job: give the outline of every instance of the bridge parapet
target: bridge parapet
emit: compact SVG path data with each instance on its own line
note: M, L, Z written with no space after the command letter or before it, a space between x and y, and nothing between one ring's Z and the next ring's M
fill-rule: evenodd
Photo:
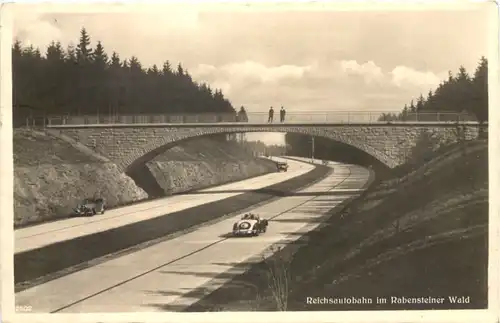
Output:
M81 125L87 125L104 124L108 125L125 124L204 124L237 123L264 124L268 123L277 124L382 124L390 122L405 123L422 123L433 122L444 123L467 122L478 122L474 116L466 113L442 112L429 112L400 114L400 112L352 111L291 111L287 113L283 122L280 121L279 110L274 115L272 122L268 122L268 112L248 112L244 121L235 114L231 113L171 114L152 114L130 115L117 114L75 115L50 115L44 118L29 118L25 121L27 126Z

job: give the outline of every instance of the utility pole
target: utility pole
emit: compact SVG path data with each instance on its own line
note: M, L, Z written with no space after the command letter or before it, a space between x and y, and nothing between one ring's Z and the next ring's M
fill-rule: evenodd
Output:
M314 163L314 151L315 147L314 140L314 136L311 136L311 145L312 143L311 151L311 155L312 163Z

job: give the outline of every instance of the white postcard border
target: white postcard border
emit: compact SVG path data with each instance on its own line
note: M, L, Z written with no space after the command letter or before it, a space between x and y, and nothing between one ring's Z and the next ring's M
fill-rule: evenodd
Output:
M160 313L140 313L24 314L14 313L13 244L13 205L12 114L11 48L12 44L12 5L4 4L0 7L0 104L1 108L0 123L0 196L1 214L0 218L1 276L1 296L0 321L11 322L67 322L71 320L78 322L208 322L252 322L256 320L268 322L441 322L498 322L500 301L498 284L499 274L499 207L500 199L494 197L499 196L500 175L499 170L499 137L498 129L500 124L499 111L500 106L499 55L499 39L498 6L493 2L489 3L498 10L491 10L490 47L488 55L489 73L489 187L490 191L489 242L489 310L464 310L442 311L435 310L417 311L344 311L322 312L274 312ZM285 7L297 10L323 10L329 6L339 10L365 10L369 9L386 10L427 10L430 2L434 8L450 8L450 2L457 9L467 10L485 1L421 1L409 3L409 1L373 1L369 2L353 1L346 4L337 1L321 2L297 1L292 2L276 1L272 2L255 1L246 1L253 7L274 10ZM58 5L46 3L42 6L38 4L31 4L39 10L54 11L96 11L95 4L88 3L84 4ZM218 3L203 1L189 1L192 5L209 6L215 10L232 10L239 7L245 10L240 1ZM106 11L141 10L149 10L145 3L126 4L116 4L103 6L97 9ZM181 7L188 4L178 2L174 5Z

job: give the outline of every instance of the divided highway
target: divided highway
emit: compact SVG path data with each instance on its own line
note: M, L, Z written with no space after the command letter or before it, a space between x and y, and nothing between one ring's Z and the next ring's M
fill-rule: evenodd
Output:
M68 219L20 229L15 231L15 250L14 263L16 292L70 273L136 250L189 230L252 206L301 187L325 176L328 172L325 167L321 168L295 161L290 161L290 170L286 173L273 173L221 186L124 207L107 212L103 215Z
M105 231L146 220L155 218L190 208L240 195L247 191L261 189L293 178L304 174L314 169L313 165L293 160L288 160L289 166L289 171L281 173L272 173L245 180L198 191L194 194L183 194L109 210L105 214L92 217L77 217L15 230L15 253L31 250L59 242Z
M258 261L271 245L293 243L303 234L313 229L321 223L326 213L347 199L359 195L371 180L370 170L353 165L330 163L334 171L318 182L304 189L291 193L264 205L254 207L251 211L269 220L268 231L257 237L233 238L228 235L234 222L243 214L238 214L215 223L205 225L193 231L139 250L63 276L16 293L16 305L31 305L34 312L118 312L141 311L180 311L191 305L208 293L244 271L251 263ZM265 187L292 177L311 172L314 166L289 159L290 172L271 174L206 190L201 194L175 196L166 199L163 206L160 200L118 209L91 219L77 219L31 228L16 234L16 251L27 250L66 239L80 238L93 230L107 230L123 224L163 215L174 209L188 208L192 205L206 203L215 199L223 199L240 192ZM79 256L80 250L75 249L75 257ZM100 240L105 245L109 240Z

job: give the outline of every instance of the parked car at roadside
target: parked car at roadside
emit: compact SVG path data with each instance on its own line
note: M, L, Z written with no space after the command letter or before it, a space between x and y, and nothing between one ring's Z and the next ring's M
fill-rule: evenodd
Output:
M104 214L106 209L106 203L104 199L104 198L99 197L97 198L87 198L85 199L74 208L74 211L75 215L92 216L98 214L96 213Z

